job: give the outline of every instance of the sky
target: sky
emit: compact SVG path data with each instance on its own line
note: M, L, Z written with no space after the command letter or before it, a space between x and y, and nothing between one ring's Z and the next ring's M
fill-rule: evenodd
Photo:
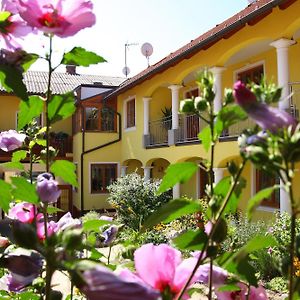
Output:
M127 65L130 70L129 78L147 68L147 59L141 54L141 47L146 41L153 46L153 53L150 57L150 65L154 64L210 29L241 10L248 5L247 0L143 0L92 0L97 21L95 26L80 31L76 36L64 39L54 38L54 50L56 62L59 62L64 51L69 51L75 46L81 46L100 55L105 58L108 62L85 68L79 67L76 73L125 77L122 71L125 65L125 43L137 45L128 46L127 57ZM44 55L47 48L47 38L30 36L26 38L23 45L26 51L38 53ZM46 63L39 61L32 66L31 70L47 70ZM62 67L57 70L64 73L65 69Z

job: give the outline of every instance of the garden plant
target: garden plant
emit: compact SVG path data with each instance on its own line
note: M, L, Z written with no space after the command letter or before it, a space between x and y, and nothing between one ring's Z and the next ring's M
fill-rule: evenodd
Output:
M0 35L5 47L0 54L0 81L7 92L12 92L21 99L18 118L18 131L11 130L0 133L0 149L13 153L11 161L5 167L24 171L21 161L28 156L31 166L26 176L11 177L11 182L0 181L0 205L7 217L0 222L0 265L3 269L1 297L5 299L62 299L62 294L53 289L51 282L55 270L68 273L72 286L76 286L83 297L88 299L115 300L171 300L188 299L195 290L193 284L199 282L207 284L209 289L207 297L211 299L216 296L220 299L267 299L266 290L259 284L255 269L251 263L252 254L262 249L280 247L272 234L256 235L236 251L220 251L221 244L226 238L228 229L227 214L235 214L246 183L242 176L245 165L250 162L257 168L280 177L283 189L289 194L291 209L290 238L287 258L282 264L282 272L288 280L288 299L300 299L300 293L297 263L300 258L299 236L295 229L298 210L293 189L293 181L296 163L299 159L300 127L291 115L270 105L280 100L281 89L264 81L260 85L252 84L248 86L241 82L235 83L233 90L226 90L221 111L214 112L214 77L204 69L197 80L202 96L181 101L181 113L195 113L208 125L198 134L209 159L201 161L200 165L190 162L179 163L169 166L157 192L157 196L170 190L175 184L188 181L200 167L208 173L209 183L206 187L207 206L200 201L187 199L163 200L150 216L144 212L133 224L140 235L160 224L167 224L177 219L198 213L207 221L204 228L190 228L173 238L172 245L147 243L135 250L134 261L126 264L127 268L121 263L111 263L110 258L104 259L99 247L111 245L119 228L110 217L75 219L68 213L55 223L49 216L58 210L53 206L61 194L55 177L61 177L65 182L77 187L74 163L62 160L55 160L55 149L50 149L49 140L51 126L58 121L70 117L75 111L74 97L72 93L57 95L51 94L51 80L53 72L62 64L87 66L105 61L102 57L79 46L64 54L59 65L53 67L53 51L56 39L75 35L80 30L93 25L95 21L92 2L88 0L2 0L0 24ZM44 59L48 62L49 68L48 88L45 97L29 95L22 80L24 72L40 57L36 54L27 53L18 43L18 38L25 38L28 33L43 34L50 44ZM256 127L246 130L239 138L240 159L228 163L229 176L225 177L218 183L214 183L215 149L220 137L230 126L245 120L248 116L256 122ZM250 219L256 207L279 186L263 189L248 201L247 215ZM45 172L33 180L32 167L35 162L43 163ZM44 112L47 126L39 128L33 120ZM45 148L38 156L33 149L36 144ZM69 299L75 299L72 289Z

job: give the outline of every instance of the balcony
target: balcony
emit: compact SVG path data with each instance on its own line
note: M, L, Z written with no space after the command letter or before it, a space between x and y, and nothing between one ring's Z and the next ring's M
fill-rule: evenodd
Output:
M163 118L158 120L152 121L149 122L149 137L146 143L145 144L146 147L161 146L167 146L168 144L168 130L170 130L172 126L172 120L171 116L169 117Z
M290 113L298 120L299 120L299 116L300 98L300 82L293 82L289 83L289 85L291 98L290 96Z

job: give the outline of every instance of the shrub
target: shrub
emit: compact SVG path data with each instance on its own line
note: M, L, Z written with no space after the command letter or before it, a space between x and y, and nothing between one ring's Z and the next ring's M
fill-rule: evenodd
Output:
M266 283L266 288L267 288L273 291L282 293L286 293L288 292L288 288L287 281L285 278L281 277L274 277L274 278L270 280L270 281Z
M118 180L108 187L110 194L107 201L117 210L117 217L119 221L134 230L138 231L145 220L158 208L165 203L169 201L172 197L170 192L164 193L158 196L156 193L159 187L160 181L145 180L136 173L133 173L117 179Z

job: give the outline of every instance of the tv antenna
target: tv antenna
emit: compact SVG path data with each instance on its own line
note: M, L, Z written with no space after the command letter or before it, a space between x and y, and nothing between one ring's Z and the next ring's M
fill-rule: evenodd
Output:
M124 46L125 46L125 66L122 70L123 73L126 77L126 79L129 74L130 72L129 66L128 68L127 64L127 49L128 51L130 46L135 46L139 44L137 43L130 43L126 42Z
M149 59L153 52L153 47L149 42L148 44L147 42L143 44L141 48L141 50L142 54L146 57L148 65L148 67L150 66L149 61Z

